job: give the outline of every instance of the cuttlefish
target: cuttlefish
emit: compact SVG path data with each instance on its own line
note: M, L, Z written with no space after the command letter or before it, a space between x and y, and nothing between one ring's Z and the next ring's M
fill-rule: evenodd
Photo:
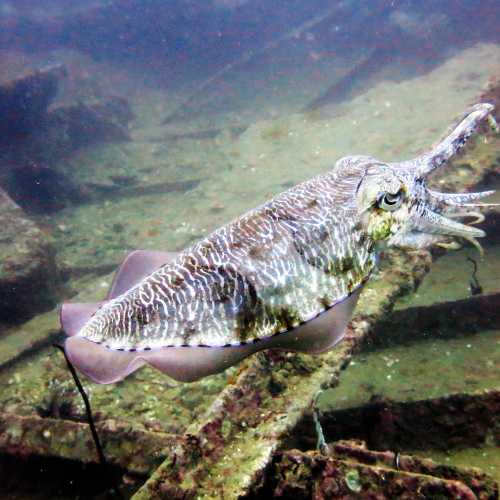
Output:
M179 381L192 381L222 371L258 351L273 348L318 354L333 347L344 335L361 291L375 268L379 251L388 246L418 249L432 245L452 246L460 238L481 248L476 239L486 234L472 225L485 219L476 208L488 205L476 202L493 191L457 194L438 192L427 187L426 180L431 173L448 162L486 122L496 129L491 104L477 104L469 111L447 137L426 153L410 161L387 163L368 156L349 156L338 160L332 171L299 184L217 230L180 253L135 251L127 257L117 272L106 300L95 304L67 303L60 309L62 328L69 337L65 342L66 355L77 368L95 382L110 383L120 381L146 363Z

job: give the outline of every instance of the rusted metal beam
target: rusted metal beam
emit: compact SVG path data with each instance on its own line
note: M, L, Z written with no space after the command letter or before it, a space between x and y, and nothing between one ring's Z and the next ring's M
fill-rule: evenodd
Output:
M481 330L494 329L500 327L500 293L486 294L463 299L434 304L427 306L410 307L394 311L385 319L377 324L367 341L367 345L373 348L410 341L419 341L424 339L430 331L439 332L439 338L453 337L475 333Z
M409 498L413 499L442 498L476 500L493 500L498 498L498 486L492 478L475 470L439 465L431 461L407 455L398 455L391 452L375 452L368 450L362 443L346 441L331 444L328 456L315 452L287 451L277 455L272 465L267 484L259 491L260 495L275 498L305 499L350 498ZM253 498L260 498L257 493Z
M6 413L0 413L0 450L4 453L26 457L31 455L54 456L67 459L76 460L86 463L97 463L98 459L89 427L86 423L52 418L41 418L36 416L24 417ZM108 420L97 425L98 431L102 441L107 460L114 465L138 474L147 474L154 470L164 459L169 448L174 448L178 440L176 436L155 432L151 432L135 429L129 424L112 420Z

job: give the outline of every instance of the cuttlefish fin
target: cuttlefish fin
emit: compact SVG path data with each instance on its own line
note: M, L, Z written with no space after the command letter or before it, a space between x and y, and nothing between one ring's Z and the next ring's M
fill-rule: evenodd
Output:
M75 336L80 330L101 306L105 302L97 302L95 303L64 303L61 307L59 313L61 326L67 336Z
M263 341L263 348L278 348L312 354L324 352L334 347L345 335L347 327L357 303L362 289L361 285L348 296L334 305L330 308L311 320L294 329L282 334L277 335Z
M138 250L131 253L126 257L116 273L106 299L109 300L118 296L125 292L147 276L165 264L175 259L178 253L174 252L166 252ZM60 309L60 323L63 329L68 336L73 336L77 334L86 323L102 305L105 302L97 302L95 303L64 303Z
M177 257L178 253L174 252L148 251L146 250L136 250L127 255L116 273L106 299L112 299L124 293L138 283L144 278Z
M65 351L72 364L78 368L78 370L95 382L102 384L112 383L120 381L143 365L144 361L138 357L136 352L115 351L108 349L102 345L90 341L82 337L74 336L65 340Z
M103 345L92 342L82 337L75 336L67 339L65 343L65 350L71 363L86 376L96 383L105 384L119 382L147 363L177 381L190 382L221 371L233 365L259 349L256 345L251 345L228 347L168 347L160 348L149 351L121 351L109 349Z
M212 346L159 347L146 351L125 351L113 350L78 336L66 339L65 349L71 362L85 375L95 382L103 384L118 382L142 366L148 364L176 380L184 382L194 381L222 371L258 351L266 349L277 349L311 353L317 353L330 349L343 338L361 290L361 287L350 295L314 319L290 331L247 344L230 346Z

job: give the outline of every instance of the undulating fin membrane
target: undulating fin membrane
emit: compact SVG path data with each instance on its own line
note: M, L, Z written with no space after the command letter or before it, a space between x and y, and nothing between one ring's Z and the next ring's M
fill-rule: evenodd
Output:
M138 283L144 278L177 257L178 253L174 252L165 252L155 251L137 250L127 255L123 262L116 273L106 299L112 299L124 293Z
M139 368L144 364L144 360L139 359L136 352L115 351L81 337L74 336L67 339L64 346L67 355L72 364L82 373L95 382L102 384L113 383L122 380L131 373Z
M61 329L69 336L75 336L80 330L100 307L105 302L98 302L96 303L64 303L59 310Z
M179 254L174 252L166 252L138 250L131 253L127 256L116 273L107 296L108 300L112 299L125 292L147 276L165 264L174 259ZM104 302L98 302L96 303L64 303L60 310L60 323L63 330L69 336L75 336L97 310L101 307Z
M109 383L123 379L127 375L144 364L144 360L139 359L136 353L114 351L76 336L81 329L105 302L95 303L64 303L60 310L60 323L63 330L70 338L66 340L65 345L66 352L74 365L91 379L100 383ZM179 253L139 250L131 253L127 256L115 275L107 297L109 301L125 292L147 276L175 258Z
M66 340L65 347L66 352L72 364L82 373L96 383L104 384L115 383L120 381L147 363L177 381L190 382L221 371L233 365L258 349L255 345L251 345L228 347L169 347L154 349L150 351L119 351L110 349L101 344L94 343L82 337L71 337Z
M269 347L275 347L313 354L324 352L329 350L342 340L346 332L347 326L351 319L363 286L359 286L353 293L313 319L292 330L281 335L278 335L267 340Z
M224 370L259 350L273 348L314 353L330 349L344 336L347 324L350 319L360 293L359 288L353 294L313 320L290 331L268 338L256 343L223 347L166 347L153 349L149 351L119 351L110 349L81 337L72 337L66 340L65 348L70 360L82 373L95 382L103 384L119 382L146 363L176 380L184 382L190 382Z

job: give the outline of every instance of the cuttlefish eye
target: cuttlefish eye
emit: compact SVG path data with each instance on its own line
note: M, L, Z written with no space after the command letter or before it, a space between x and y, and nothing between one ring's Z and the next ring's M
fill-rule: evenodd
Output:
M400 207L402 202L403 195L401 190L396 193L390 193L388 192L380 194L377 201L377 206L382 209L388 211L394 211Z

